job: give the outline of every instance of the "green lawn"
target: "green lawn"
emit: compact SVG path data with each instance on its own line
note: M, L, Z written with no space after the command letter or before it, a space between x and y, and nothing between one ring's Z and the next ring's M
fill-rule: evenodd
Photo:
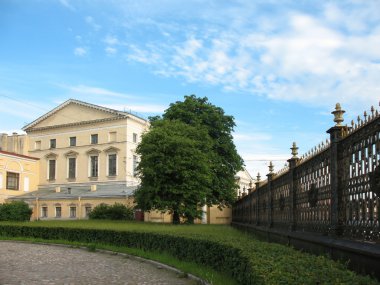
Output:
M229 226L207 225L186 225L176 226L164 224L139 223L135 222L94 221L38 221L40 222L17 223L0 222L0 235L3 227L9 225L28 227L39 227L48 228L84 229L86 231L98 230L105 234L110 230L116 237L118 232L126 232L133 237L131 242L133 248L128 248L119 245L94 245L98 247L106 247L118 251L122 251L158 260L162 257L161 261L177 267L187 272L195 274L210 281L214 284L234 284L234 281L222 274L217 274L214 270L232 276L242 284L380 284L368 277L360 276L346 269L344 265L333 261L326 257L307 254L282 245L259 241L246 234L236 230ZM198 262L206 266L197 266L192 260L188 260L189 255ZM151 249L156 246L160 248L159 252ZM141 243L133 241L133 239L142 239ZM80 235L80 230L75 230L74 234ZM167 239L166 249L163 239ZM201 267L204 272L198 272ZM183 243L183 247L176 242ZM240 278L241 274L246 276Z

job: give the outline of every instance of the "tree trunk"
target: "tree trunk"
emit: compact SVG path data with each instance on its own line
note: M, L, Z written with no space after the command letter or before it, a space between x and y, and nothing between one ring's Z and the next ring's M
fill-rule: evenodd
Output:
M173 213L173 224L180 224L180 218L179 214L177 210L174 210Z
M187 219L186 223L189 224L194 224L194 217L191 215L189 215L186 217Z

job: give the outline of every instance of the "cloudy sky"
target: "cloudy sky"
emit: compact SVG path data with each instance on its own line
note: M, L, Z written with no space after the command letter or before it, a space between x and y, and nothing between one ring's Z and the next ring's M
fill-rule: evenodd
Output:
M292 1L156 0L137 1L131 0L0 0L0 132L20 131L23 126L68 99L72 98L121 110L131 111L145 117L162 113L171 103L183 99L184 95L206 96L214 104L223 108L227 114L234 116L236 123L234 138L239 152L245 160L247 168L254 177L259 170L265 176L269 161L273 160L276 170L282 168L289 157L292 142L296 141L302 154L329 137L326 132L333 124L331 112L338 101L346 111L344 123L348 123L373 105L378 107L380 95L380 0L352 1Z

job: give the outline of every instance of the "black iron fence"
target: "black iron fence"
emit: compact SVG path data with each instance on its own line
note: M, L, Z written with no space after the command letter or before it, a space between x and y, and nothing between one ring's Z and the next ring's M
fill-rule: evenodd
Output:
M233 223L264 227L288 231L300 231L316 233L351 239L371 241L376 243L380 242L379 226L380 178L380 115L372 106L370 114L364 113L364 119L359 118L355 124L352 120L351 126L343 126L343 111L338 103L334 113L336 125L327 131L330 135L330 140L321 144L305 155L299 158L296 145L292 147L292 157L288 161L288 167L275 174L271 164L266 181L257 181L254 188L248 189L249 193L240 198L233 207Z

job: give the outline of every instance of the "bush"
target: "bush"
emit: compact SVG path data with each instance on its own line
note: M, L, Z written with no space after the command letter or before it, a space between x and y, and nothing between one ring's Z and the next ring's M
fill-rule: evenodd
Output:
M0 223L0 237L26 237L40 239L74 241L89 244L89 250L93 250L99 244L103 244L142 249L148 251L164 252L181 260L192 261L199 264L209 266L218 271L227 274L236 280L238 284L250 285L289 284L379 284L374 280L367 277L359 276L350 271L346 270L344 266L336 263L323 256L315 256L297 251L285 246L257 241L247 236L240 234L234 234L224 228L223 233L216 231L214 235L209 233L204 234L190 231L179 233L182 229L177 227L162 226L160 231L137 231L133 222L124 226L128 228L132 227L136 230L122 230L123 224L117 223L113 227L111 223L103 224L97 220L97 224L93 224L90 228L70 227L64 227L62 222L50 227L48 222L38 223L29 223L25 225L5 223ZM208 227L201 227L204 232ZM116 227L120 230L111 229Z
M134 218L134 214L133 209L119 203L115 203L115 204L111 206L106 204L101 204L97 206L93 209L89 215L90 220L91 219L95 219L116 220L133 220Z
M32 210L30 209L28 204L22 201L13 201L9 203L0 204L0 221L29 221L32 214Z

